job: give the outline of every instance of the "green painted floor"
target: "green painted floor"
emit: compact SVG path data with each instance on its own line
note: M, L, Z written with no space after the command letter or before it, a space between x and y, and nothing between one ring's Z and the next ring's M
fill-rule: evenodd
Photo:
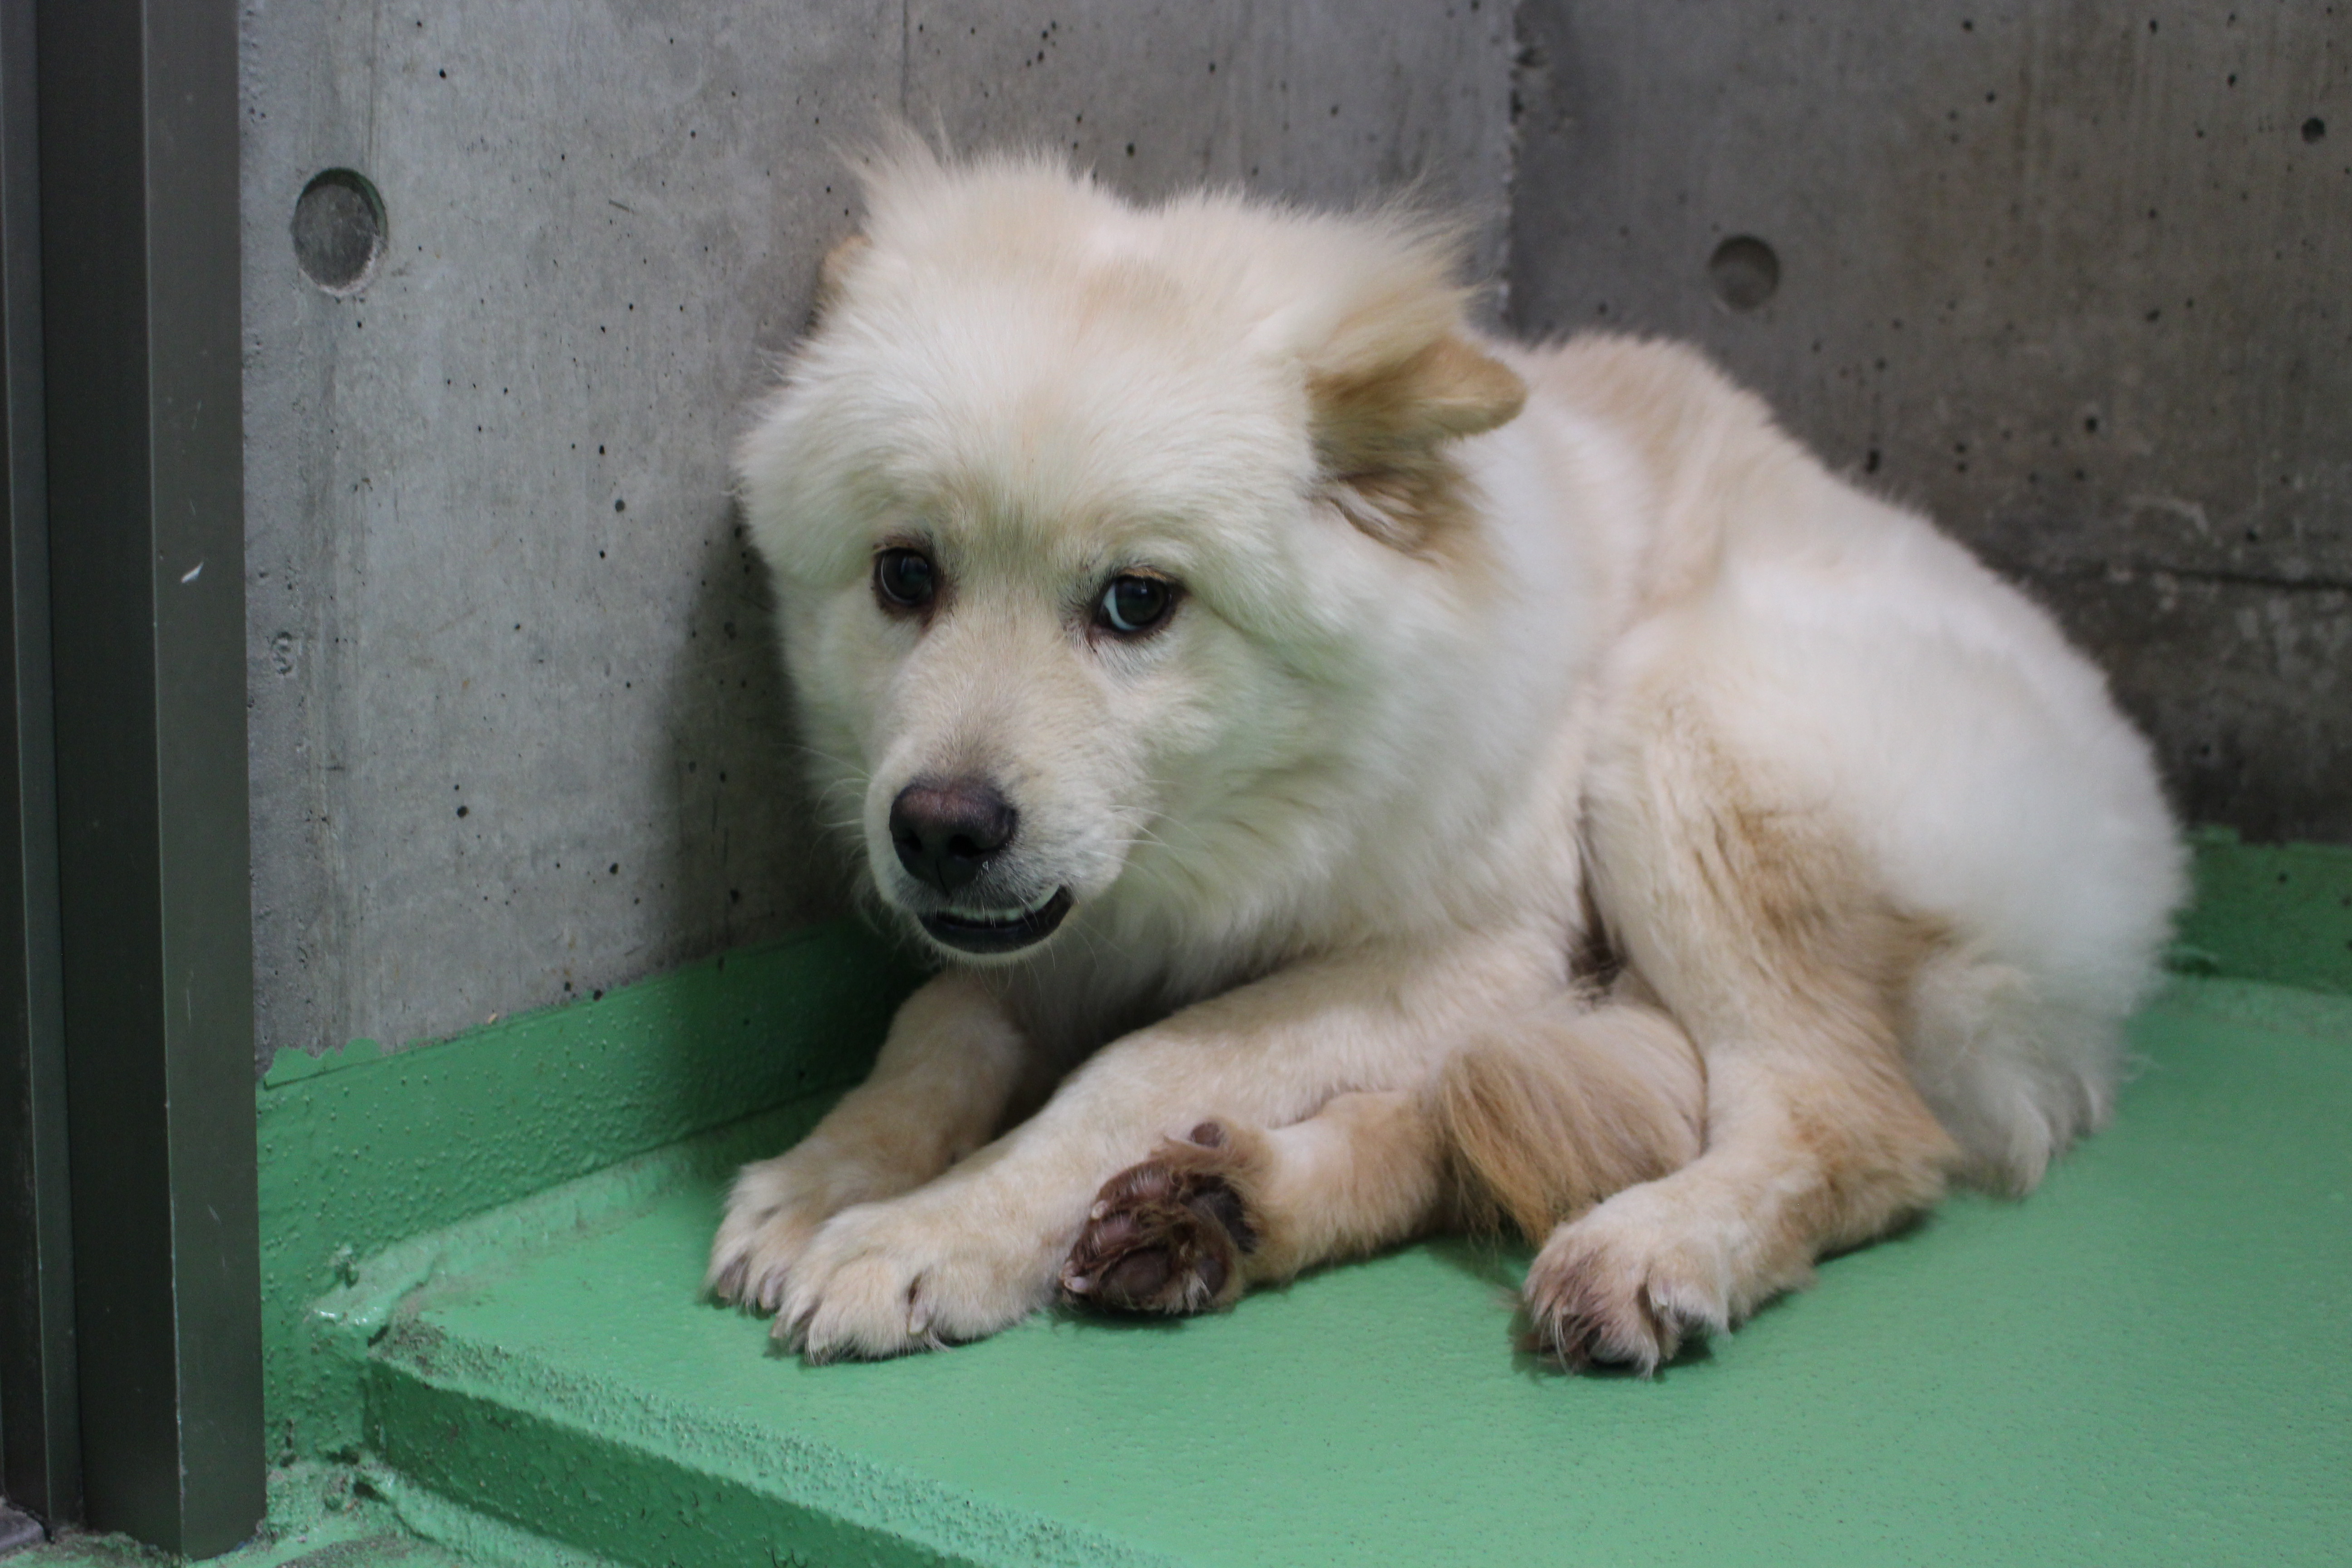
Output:
M695 1299L720 1186L707 1167L636 1187L618 1209L576 1202L553 1235L413 1298L367 1353L367 1443L394 1472L457 1502L625 1563L1178 1562L1222 1564L2341 1563L2352 1560L2352 1001L2242 981L2180 981L2135 1027L2146 1062L2113 1129L2072 1156L2022 1205L1961 1198L1910 1234L1826 1264L1821 1283L1653 1381L1561 1375L1515 1352L1508 1292L1523 1259L1443 1243L1318 1276L1213 1318L1160 1327L1045 1319L983 1344L885 1365L810 1368L767 1353L765 1326Z

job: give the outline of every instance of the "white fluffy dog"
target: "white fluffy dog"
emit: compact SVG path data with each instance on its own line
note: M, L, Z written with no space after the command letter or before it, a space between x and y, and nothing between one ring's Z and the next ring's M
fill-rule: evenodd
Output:
M889 1355L995 1332L1054 1298L1165 1312L1223 1306L1249 1286L1440 1228L1510 1221L1542 1244L1524 1289L1536 1340L1565 1359L1653 1366L1937 1199L1952 1176L2014 1194L2110 1109L2123 1020L2143 995L2183 883L2182 855L2145 745L2046 616L1916 515L1835 479L1691 351L1618 338L1519 348L1472 330L1444 230L1402 210L1322 216L1213 192L1139 209L1046 160L892 153L868 170L868 227L828 260L819 319L739 453L743 500L777 584L784 648L824 798L853 803L874 892L949 961L899 1011L873 1072L799 1147L741 1173L715 1245L709 1283L812 1358Z

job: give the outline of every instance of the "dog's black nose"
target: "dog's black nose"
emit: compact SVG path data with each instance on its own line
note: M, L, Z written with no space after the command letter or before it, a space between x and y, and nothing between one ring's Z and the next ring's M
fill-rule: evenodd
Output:
M1017 821L1017 812L993 786L974 778L937 783L919 782L905 788L893 802L888 825L896 853L909 874L946 894L952 894L976 879L989 859L1011 842Z

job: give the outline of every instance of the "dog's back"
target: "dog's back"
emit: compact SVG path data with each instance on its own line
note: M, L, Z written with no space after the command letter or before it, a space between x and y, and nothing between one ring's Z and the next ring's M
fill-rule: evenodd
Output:
M1686 347L1597 335L1511 356L1532 389L1524 424L1539 440L1585 452L1611 444L1635 474L1642 523L1620 548L1625 582L1589 795L1601 838L1655 777L1629 780L1675 727L1705 732L1708 828L1738 816L1811 841L1809 854L1905 924L1904 971L1892 1005L1910 1076L1962 1149L1966 1175L2005 1191L2028 1189L2070 1138L2105 1120L2120 1067L2120 1025L2154 980L2156 952L2183 891L2182 854L2145 743L2116 711L2097 670L2068 646L2045 614L1919 517L1834 477L1774 426L1764 407ZM1671 839L1645 843L1603 879L1638 903L1644 863L1693 851ZM1569 492L1560 527L1625 529L1604 502ZM1590 454L1559 471L1608 469ZM1749 862L1750 875L1771 874L1768 855Z

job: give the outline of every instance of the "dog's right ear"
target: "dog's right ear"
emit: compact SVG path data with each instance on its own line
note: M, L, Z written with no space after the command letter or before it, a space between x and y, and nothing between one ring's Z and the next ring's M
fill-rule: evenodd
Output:
M865 233L854 231L828 249L820 264L816 289L812 309L812 321L822 320L835 306L845 288L847 278L858 261L872 247Z
M1518 415L1528 391L1518 374L1456 331L1446 331L1415 349L1378 361L1311 373L1308 386L1318 449L1328 469L1344 475L1416 460L1441 442L1493 430Z

